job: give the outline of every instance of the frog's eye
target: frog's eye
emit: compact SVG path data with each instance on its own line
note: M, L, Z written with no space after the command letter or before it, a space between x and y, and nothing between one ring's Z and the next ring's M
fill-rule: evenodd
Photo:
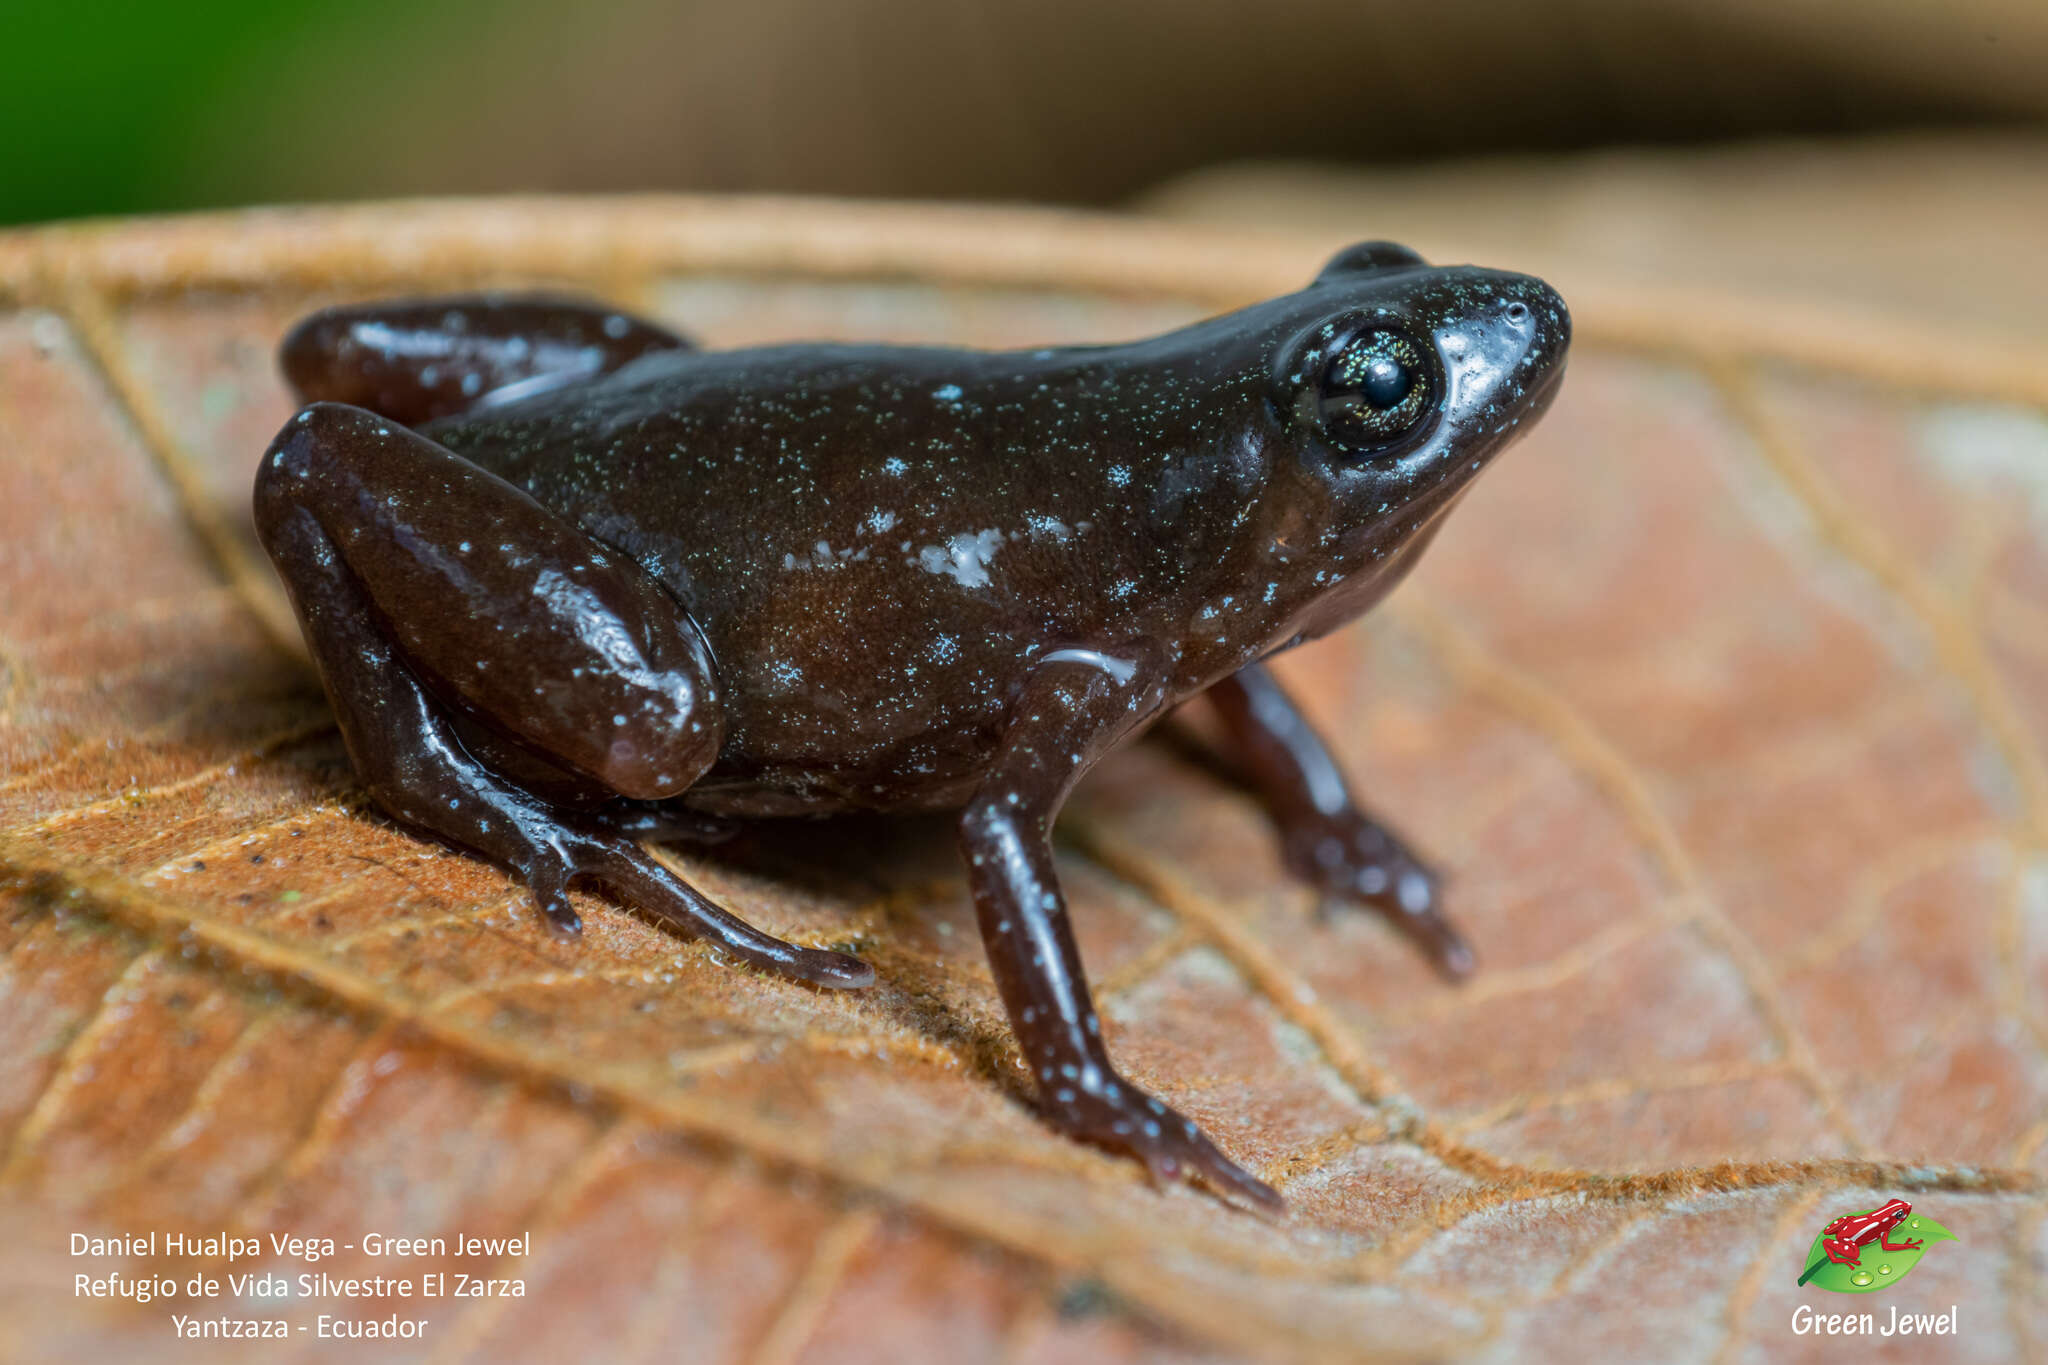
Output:
M1435 375L1420 348L1404 334L1383 327L1358 332L1329 357L1314 395L1314 411L1331 443L1353 454L1374 454L1412 434L1434 405Z

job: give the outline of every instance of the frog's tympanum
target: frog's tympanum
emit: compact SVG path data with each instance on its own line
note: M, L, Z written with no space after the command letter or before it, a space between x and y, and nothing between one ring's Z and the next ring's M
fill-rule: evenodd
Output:
M952 808L993 976L1050 1121L1068 1133L1137 1154L1159 1177L1198 1172L1225 1193L1270 1206L1279 1199L1183 1118L1117 1073L1101 1034L1050 853L1049 834L1069 790L1105 752L1195 693L1209 694L1296 872L1329 895L1384 912L1453 976L1472 965L1423 864L1355 805L1337 763L1263 661L1366 612L1405 575L1475 475L1545 409L1560 383L1570 332L1565 306L1537 279L1473 268L1433 268L1407 249L1375 242L1346 250L1303 290L1144 341L1006 352L825 343L705 352L661 328L597 306L550 298L469 296L330 310L304 321L284 343L283 369L306 402L264 456L254 490L259 535L287 585L355 766L378 805L402 822L494 861L522 880L554 927L579 929L566 889L582 881L745 962L825 987L865 987L873 970L855 957L772 938L719 907L643 850L640 841L716 839L734 818Z

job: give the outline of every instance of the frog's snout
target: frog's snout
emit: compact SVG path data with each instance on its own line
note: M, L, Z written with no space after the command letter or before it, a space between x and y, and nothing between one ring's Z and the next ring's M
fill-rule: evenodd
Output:
M1499 306L1499 316L1507 331L1520 334L1524 349L1515 370L1532 393L1554 385L1569 351L1572 331L1570 312L1560 295L1543 280L1530 276L1508 276Z
M1467 457L1492 453L1547 408L1559 384L1571 338L1571 317L1561 297L1546 282L1531 276L1502 272L1463 270L1437 326L1436 341L1444 360L1448 390L1444 408L1443 447Z
M1491 315L1478 330L1496 346L1498 395L1516 414L1518 425L1534 421L1547 410L1560 385L1571 341L1572 325L1569 310L1560 295L1544 281L1527 275L1504 275Z
M1531 277L1522 277L1526 282L1523 293L1527 296L1510 302L1511 311L1517 302L1527 309L1535 329L1526 363L1539 367L1543 373L1541 381L1546 402L1562 374L1572 338L1572 322L1569 310L1561 296L1544 281Z

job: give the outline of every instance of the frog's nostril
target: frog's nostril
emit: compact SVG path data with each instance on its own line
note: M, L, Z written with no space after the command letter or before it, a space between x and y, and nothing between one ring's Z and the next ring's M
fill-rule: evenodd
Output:
M1519 324L1527 319L1529 312L1527 305L1519 301L1511 302L1506 311L1506 315L1509 321Z

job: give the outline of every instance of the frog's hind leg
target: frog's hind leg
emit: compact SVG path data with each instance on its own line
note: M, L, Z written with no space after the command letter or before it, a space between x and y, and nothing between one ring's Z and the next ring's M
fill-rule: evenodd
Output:
M359 405L410 427L606 374L649 352L691 348L688 341L664 328L597 304L546 295L471 294L332 308L307 317L290 332L280 350L281 367L303 402L330 401Z
M576 880L596 881L679 932L713 941L748 963L829 987L863 987L874 979L869 966L844 954L795 946L758 931L701 896L610 822L549 801L477 757L462 730L485 725L528 755L633 802L660 802L683 792L714 760L722 732L715 676L701 637L677 604L636 564L606 549L520 491L413 432L362 409L321 403L292 418L265 455L256 483L255 514L260 536L286 584L356 768L376 802L395 817L507 867L527 883L547 919L566 932L581 927L566 892Z

